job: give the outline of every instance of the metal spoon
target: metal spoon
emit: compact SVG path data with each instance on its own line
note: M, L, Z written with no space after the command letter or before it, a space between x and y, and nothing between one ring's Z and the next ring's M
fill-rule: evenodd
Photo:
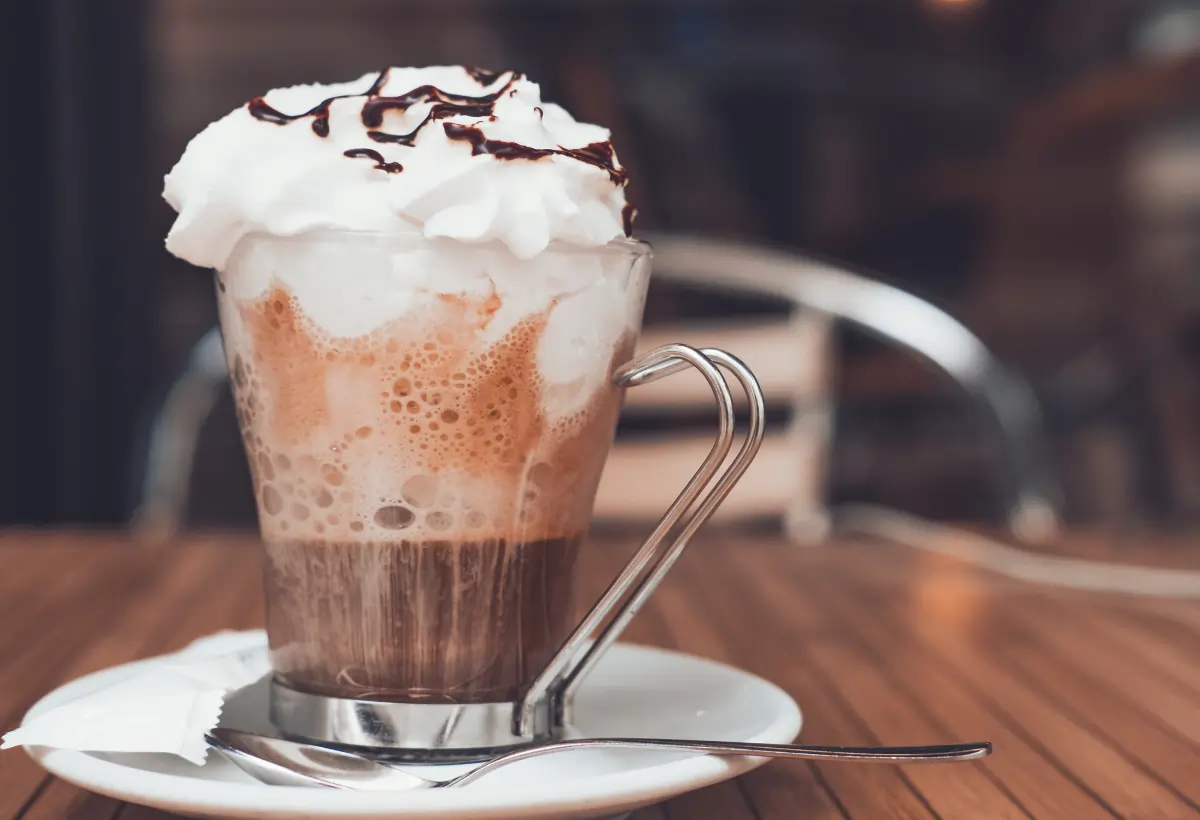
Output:
M674 751L691 751L718 755L905 763L948 762L975 760L990 755L991 743L958 744L902 747L832 747L693 740L596 738L563 741L525 748L501 755L460 776L444 781L434 781L358 754L225 728L216 728L206 738L209 745L241 769L262 782L274 785L326 787L351 790L394 791L457 787L469 784L497 769L517 761L563 751L598 748L655 749Z

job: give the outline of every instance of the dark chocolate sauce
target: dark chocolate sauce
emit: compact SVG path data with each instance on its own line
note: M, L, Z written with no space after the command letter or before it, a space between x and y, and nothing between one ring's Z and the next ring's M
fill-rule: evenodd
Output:
M330 102L341 97L328 98L311 109L301 114L291 115L285 114L268 105L261 96L250 101L248 105L249 113L257 119L279 125L285 125L302 118L313 116L311 128L320 137L328 137L329 129L328 119Z
M391 134L375 130L367 131L367 136L374 141L382 143L396 143L411 147L415 144L415 139L420 132L429 122L457 115L476 117L490 117L493 111L494 103L469 104L437 103L430 110L424 119L411 131L406 134Z
M390 71L390 67L382 70L370 88L366 91L366 96L370 98L378 96L381 92L388 79Z
M379 131L368 131L367 136L375 142L389 144L398 144L410 147L414 146L416 137L424 123L423 121L417 128L407 134L391 134Z
M504 74L509 73L516 74L516 72L504 71L496 71L475 67L464 67L464 70L478 83L483 86L489 86L497 79Z
M398 162L387 162L379 152L369 148L361 148L359 149L351 149L344 152L344 156L351 158L366 158L372 160L376 163L374 168L390 173L398 173L403 171L403 166Z
M328 99L308 113L315 115L311 127L314 133L323 138L327 137L329 133L329 106L333 99Z
M362 105L361 120L363 125L369 128L377 128L382 125L384 112L391 110L405 111L414 104L440 98L435 96L439 91L433 86L425 84L400 95L382 97L376 96L369 99Z
M488 154L500 159L525 159L534 160L560 152L555 149L539 149L508 141L489 139L475 126L452 123L444 123L443 128L448 138L468 142L472 147L472 155Z
M631 203L626 203L622 209L622 220L624 232L627 237L632 236L633 223L637 215L637 211Z
M562 154L606 170L614 184L621 186L627 181L627 172L623 169L616 169L615 164L615 153L610 141L592 143L579 149L562 149Z
M611 170L614 166L614 149L610 141L592 143L577 149L570 149L571 153L578 158Z
M430 110L429 119L441 119L457 115L482 118L493 116L495 103L492 102L463 104L449 103L437 103Z
M294 115L285 114L267 104L262 96L255 98L248 103L249 113L256 119L278 125L285 125L302 118L313 116L311 127L315 134L323 138L329 135L329 114L331 102L340 99L361 96L357 94L344 94L327 98L306 112ZM373 97L385 85L388 69L383 69L367 92L367 97Z
M564 149L560 147L552 149L535 148L517 143L487 138L477 127L444 122L443 127L448 138L471 143L473 155L488 154L500 159L522 159L535 160L554 154L569 157L605 170L615 185L623 186L628 179L625 169L615 169L613 148L609 142L593 143L579 149Z
M264 98L258 97L251 100L248 104L249 113L257 119L279 125L287 124L306 115L307 114L293 115L283 114L266 103Z
M495 92L486 95L476 96L463 95L444 91L432 85L426 84L399 95L389 96L371 96L364 105L362 111L362 123L369 128L379 128L382 124L384 111L395 109L405 111L414 104L429 102L467 107L474 107L494 104L505 90L509 89L520 75L513 74L507 83Z

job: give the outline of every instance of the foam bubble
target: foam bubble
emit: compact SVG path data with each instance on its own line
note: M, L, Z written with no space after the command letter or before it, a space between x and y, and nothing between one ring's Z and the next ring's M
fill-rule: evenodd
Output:
M425 522L429 529L435 532L448 532L454 525L454 516L445 511L435 511L425 515Z
M262 477L267 481L273 480L275 476L274 468L270 458L265 452L259 452L257 458L258 468L261 472Z
M381 527L389 530L399 530L406 529L413 524L416 519L415 513L406 507L398 505L391 505L377 509L373 520Z
M401 494L405 501L416 508L423 508L432 507L436 502L438 490L438 480L436 476L425 474L418 474L410 477L404 482L401 488Z

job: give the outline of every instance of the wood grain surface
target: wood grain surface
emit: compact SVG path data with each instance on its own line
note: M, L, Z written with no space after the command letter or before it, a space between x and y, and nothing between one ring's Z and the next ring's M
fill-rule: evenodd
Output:
M633 820L793 820L797 818L1171 818L1200 816L1200 603L1061 591L1001 579L955 561L890 544L844 539L816 548L797 547L771 536L712 532L698 539L626 635L628 640L689 651L750 670L779 684L796 698L805 714L803 742L826 744L908 744L991 739L996 754L979 763L921 767L775 762L737 779L635 813ZM262 623L258 547L252 538L236 535L195 536L162 547L136 546L120 534L7 532L0 539L0 727L12 728L35 699L61 683L107 666L173 650L214 629L255 627ZM0 820L46 818L149 820L170 815L86 793L47 775L21 751L0 752ZM594 537L584 572L588 594L597 594L635 545L635 537ZM1185 541L1144 538L1104 550L1165 566L1196 565ZM1064 553L1096 555L1095 538L1078 534L1063 543Z

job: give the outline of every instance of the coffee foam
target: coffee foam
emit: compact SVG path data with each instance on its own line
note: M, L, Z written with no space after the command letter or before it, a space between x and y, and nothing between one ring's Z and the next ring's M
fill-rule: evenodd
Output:
M506 262L474 260L495 275L481 276L478 267L455 267L462 289L426 291L413 283L445 280L429 274L436 255L421 250L391 258L376 249L357 260L340 246L338 257L355 272L339 280L356 286L337 293L322 286L331 279L312 270L332 261L318 251L289 257L291 243L272 242L275 253L247 251L221 277L222 322L244 438L258 497L263 533L267 538L323 538L340 541L513 539L522 541L568 536L584 530L618 409L620 392L611 387L612 368L629 357L640 306L628 301L641 297L625 278L551 267L552 276L531 278L526 261L520 290L505 287Z
M404 317L411 318L450 303L461 303L475 344L495 344L529 316L545 316L536 356L545 401L542 410L553 420L581 411L602 384L616 339L636 331L640 322L642 290L633 280L645 274L631 266L632 250L621 244L591 251L552 247L531 260L520 260L500 246L473 246L451 241L399 240L378 236L339 237L318 233L290 239L248 238L231 255L223 284L230 298L240 301L263 299L272 287L282 286L318 336L334 339L362 338Z

